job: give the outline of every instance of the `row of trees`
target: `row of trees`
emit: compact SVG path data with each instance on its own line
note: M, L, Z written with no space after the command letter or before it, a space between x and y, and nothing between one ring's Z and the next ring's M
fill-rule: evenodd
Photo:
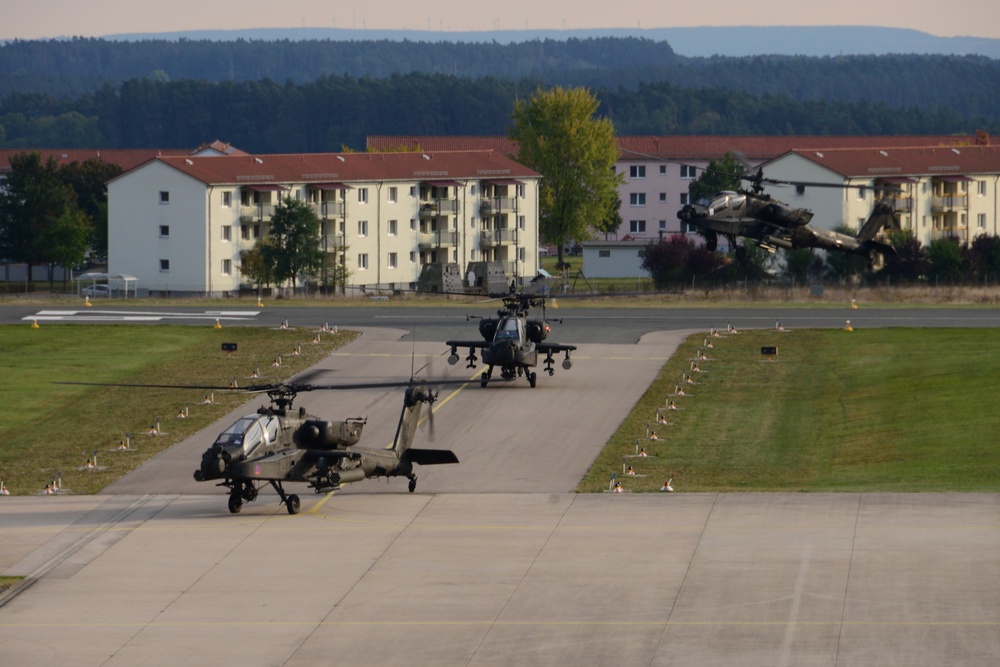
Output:
M75 97L134 79L202 81L213 84L268 80L304 84L335 75L368 80L416 73L452 76L471 80L494 78L509 81L531 80L534 84L588 87L592 89L633 91L642 85L663 83L691 90L713 88L731 92L750 91L759 96L786 96L797 101L815 100L882 103L892 107L949 108L966 118L981 116L997 118L994 92L1000 82L1000 63L987 57L924 55L855 56L828 58L795 56L687 57L676 55L667 42L630 36L559 40L543 39L506 43L480 43L367 40L237 40L233 41L177 40L112 41L100 39L21 41L0 45L0 99L12 93L38 93L55 98Z
M364 148L367 135L504 135L509 129L510 111L516 100L528 98L539 86L537 80L471 79L445 75L415 73L376 79L330 76L311 82L279 84L271 80L220 83L134 79L73 98L24 93L12 94L0 101L0 147L27 148L46 146L107 148L172 147L195 146L217 137L255 153L331 152L346 146ZM763 135L968 134L977 129L1000 134L1000 118L996 104L974 117L950 107L892 106L884 102L829 100L798 100L787 94L764 94L754 89L688 88L657 81L632 89L616 86L590 88L599 100L598 114L613 121L618 134L759 134Z
M33 280L32 269L36 265L78 266L84 262L89 253L96 258L106 258L108 241L106 181L121 173L121 168L95 159L60 166L53 157L43 163L38 153L21 153L11 157L11 169L0 192L0 257L7 261L27 263L29 281Z

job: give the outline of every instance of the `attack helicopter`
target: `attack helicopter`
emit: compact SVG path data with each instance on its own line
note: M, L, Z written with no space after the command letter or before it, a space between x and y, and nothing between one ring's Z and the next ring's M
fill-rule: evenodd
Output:
M751 175L743 174L741 178L750 182L750 187L732 191L724 191L686 205L678 211L677 217L706 239L706 247L710 252L716 249L719 235L725 236L738 255L745 249L736 246L736 237L742 237L773 253L778 248L789 249L812 248L845 252L869 256L873 251L885 256L895 255L895 249L890 245L873 239L880 230L896 223L894 209L889 199L879 200L855 237L809 225L814 213L806 209L793 207L777 200L764 192L764 184L773 184L824 187L848 187L833 184L796 181L781 181L765 178L761 168Z
M457 456L450 450L422 449L412 447L423 406L431 407L439 395L424 382L411 380L407 382L319 385L300 382L247 386L238 389L208 386L66 382L59 384L74 384L152 388L178 388L267 394L272 404L238 419L221 433L204 453L194 475L196 481L214 481L229 490L228 510L239 514L244 504L256 500L262 483L269 482L290 514L298 514L301 504L299 495L285 493L284 482L304 482L318 494L337 490L346 484L369 478L404 476L409 480L408 491L415 492L417 479L413 465L458 464ZM341 421L331 421L307 414L304 408L293 409L294 400L298 393L319 390L354 390L406 386L403 405L393 442L388 448L358 447L366 418L351 418ZM466 381L445 380L434 384L455 384Z
M481 353L483 362L487 367L480 377L480 387L486 387L492 378L494 367L499 366L502 380L511 381L524 375L533 389L537 384L537 374L532 369L537 366L539 353L544 355L544 371L553 376L554 353L565 353L561 366L568 370L573 365L569 353L576 350L576 346L544 342L550 331L550 326L544 315L545 296L516 291L508 294L495 297L501 299L503 305L497 312L497 318L480 318L479 329L482 340L451 340L444 343L452 348L448 361L452 366L459 361L458 348L468 348L467 368L476 368L477 350ZM529 308L543 308L543 319L529 319Z

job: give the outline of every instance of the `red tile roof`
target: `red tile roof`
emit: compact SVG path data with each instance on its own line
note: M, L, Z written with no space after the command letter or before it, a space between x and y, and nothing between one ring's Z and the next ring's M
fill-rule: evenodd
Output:
M928 146L907 148L872 148L795 150L789 151L845 177L876 178L882 177L987 174L1000 173L1000 146Z
M158 157L159 161L207 184L304 183L357 182L391 180L416 180L437 181L449 179L530 178L539 177L538 173L495 151L426 151L414 153L336 153L314 154L278 154L247 156L187 157Z
M970 145L982 140L988 141L988 136L954 135L862 136L723 136L715 135L643 136L621 135L616 138L623 158L664 160L707 160L721 157L730 151L738 153L753 161L767 160L797 148L849 148ZM374 150L412 149L417 146L424 150L453 150L492 149L516 156L516 143L504 136L390 136L374 135L367 138L368 148Z

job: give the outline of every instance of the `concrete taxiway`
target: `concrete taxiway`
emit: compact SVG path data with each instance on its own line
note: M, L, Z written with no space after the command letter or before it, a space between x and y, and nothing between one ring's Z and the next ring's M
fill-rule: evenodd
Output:
M469 386L439 400L433 446L455 450L462 464L422 469L416 494L405 493L405 481L355 483L336 496L304 496L303 513L292 517L267 496L230 516L221 490L195 483L190 476L202 451L225 422L179 444L96 496L10 497L0 498L0 574L28 577L0 608L0 662L4 665L309 665L339 662L362 665L979 665L1000 663L1000 494L685 494L574 494L575 484L683 335L657 332L632 345L582 345L572 370L539 377L538 388ZM409 372L412 354L437 358L442 349L399 340L399 331L372 330L321 364L335 377L396 377ZM335 417L369 415L366 442L388 443L401 405L399 392L300 395L310 411ZM434 373L473 373L442 362L434 361Z

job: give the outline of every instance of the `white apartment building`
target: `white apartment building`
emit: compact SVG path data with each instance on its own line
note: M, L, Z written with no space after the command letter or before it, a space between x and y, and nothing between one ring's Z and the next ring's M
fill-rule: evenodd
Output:
M829 229L842 225L856 230L868 217L877 198L890 197L899 216L901 230L909 232L925 246L942 237L951 237L970 244L979 235L1000 235L1000 191L1000 146L982 145L941 145L920 147L793 150L763 165L768 178L856 186L848 189L819 187L770 187L765 190L774 197L793 206L810 209L814 214L811 224Z
M502 262L508 275L517 279L536 275L538 267L538 174L494 150L471 151L159 157L125 173L109 182L109 272L136 275L140 291L156 295L231 295L248 286L240 271L241 254L267 235L274 208L285 196L309 203L321 221L321 245L348 272L347 285L386 290L415 287L424 264L456 262L463 276L469 262L487 261Z

